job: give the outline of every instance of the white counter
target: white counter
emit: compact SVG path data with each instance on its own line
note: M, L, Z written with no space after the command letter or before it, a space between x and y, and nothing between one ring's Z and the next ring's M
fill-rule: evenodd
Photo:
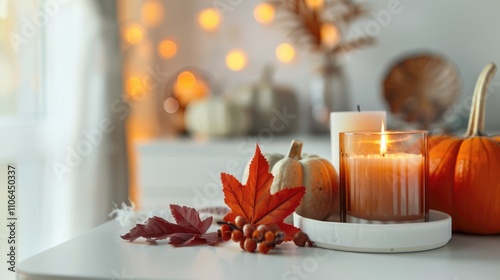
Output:
M205 246L175 248L163 241L156 245L149 245L139 240L134 243L125 242L118 236L128 231L112 220L77 238L41 253L21 263L18 268L18 280L31 280L64 279L72 280L121 279L236 279L240 280L251 279L342 279L427 280L495 280L500 279L500 236L476 236L455 234L446 247L424 252L397 254L375 254L353 253L313 248L299 248L292 244L279 245L270 255L242 252L237 243L229 242L215 247Z

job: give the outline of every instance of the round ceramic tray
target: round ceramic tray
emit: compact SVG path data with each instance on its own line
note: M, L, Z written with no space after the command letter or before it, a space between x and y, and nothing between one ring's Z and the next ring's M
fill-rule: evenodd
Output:
M304 231L315 244L317 246L322 248L346 251L357 252L388 253L413 252L428 250L438 248L446 245L451 238L452 232L451 216L438 211L430 210L428 222L393 224L367 224L349 223L329 222L316 220L303 217L295 213L293 215L294 225Z

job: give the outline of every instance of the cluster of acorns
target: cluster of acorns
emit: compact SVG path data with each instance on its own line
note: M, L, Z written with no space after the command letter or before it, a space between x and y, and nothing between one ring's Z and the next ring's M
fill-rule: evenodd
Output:
M284 241L285 237L285 233L276 224L268 225L259 225L257 226L248 222L246 218L238 215L235 219L235 223L224 223L218 231L219 237L224 241L232 240L235 242L239 242L241 248L248 252L253 252L257 250L261 253L266 254ZM307 243L309 247L313 246L313 242L309 240L306 234L300 231L294 236L293 242L298 246L304 247Z

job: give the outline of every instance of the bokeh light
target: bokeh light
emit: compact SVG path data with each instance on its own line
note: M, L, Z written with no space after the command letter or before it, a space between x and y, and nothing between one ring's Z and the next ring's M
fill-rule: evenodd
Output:
M185 88L194 86L196 81L196 78L194 74L188 71L184 71L178 75L177 80L178 85Z
M132 77L127 80L126 87L126 91L129 97L136 98L142 96L145 92L145 90L143 82L140 78L136 77Z
M321 41L322 45L327 46L325 47L331 48L337 45L341 38L341 35L339 29L335 25L328 23L324 23L321 27L320 33L321 37Z
M228 68L234 71L239 71L245 68L247 64L247 59L246 55L243 51L239 50L232 50L227 54L226 59L226 64Z
M319 9L323 8L324 2L324 0L306 0L305 2L308 7L312 9Z
M135 24L128 26L125 30L124 37L127 42L134 45L137 44L139 44L143 39L143 32L140 26Z
M194 73L189 71L183 71L178 75L175 83L173 89L174 96L179 103L180 107L184 108L191 102L195 100L201 99L207 96L209 91L208 87L204 81L200 79L198 79Z
M171 40L163 40L158 44L157 49L158 53L161 58L165 59L169 59L174 57L177 53L177 46L175 42Z
M219 27L221 19L219 12L215 9L213 8L209 8L200 12L198 16L198 20L199 24L204 30L209 31L213 31L217 29Z
M267 24L271 23L274 19L275 14L275 10L273 6L271 4L267 3L260 3L254 10L254 17L256 21L262 24Z
M290 63L295 57L295 49L290 44L284 43L282 44L280 44L276 49L276 56L279 61L283 63Z
M174 113L178 111L179 107L179 103L176 98L170 97L166 99L164 103L164 110L168 113Z
M141 16L144 23L150 27L155 27L159 25L163 20L164 16L164 8L160 1L158 0L147 0L143 5L141 13Z

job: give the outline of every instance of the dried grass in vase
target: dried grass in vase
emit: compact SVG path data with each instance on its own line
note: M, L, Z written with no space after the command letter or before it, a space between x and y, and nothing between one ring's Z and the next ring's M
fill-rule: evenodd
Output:
M291 30L289 36L299 45L307 46L310 50L326 54L336 55L352 51L369 45L374 42L374 38L370 36L362 36L347 40L343 35L348 29L351 23L366 13L364 6L349 0L271 0L267 2L275 7L277 11L282 11L286 12L283 18L285 25Z

